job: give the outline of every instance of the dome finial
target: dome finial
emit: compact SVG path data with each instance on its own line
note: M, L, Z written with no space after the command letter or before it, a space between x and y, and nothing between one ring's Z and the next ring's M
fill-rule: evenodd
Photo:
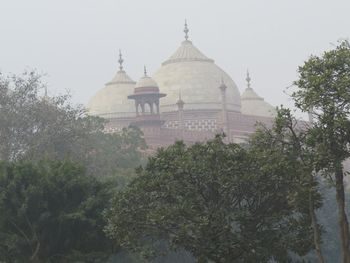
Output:
M249 72L249 70L247 70L247 75L246 79L247 83L247 88L250 89L251 89L251 82L250 84L251 80Z
M188 36L189 31L187 23L187 19L185 19L185 26L184 24L185 28L184 26L185 40L187 41L189 37Z
M144 68L144 77L147 77L147 70L145 65Z
M123 64L124 60L122 58L122 54L120 48L119 50L119 58L118 63L119 61L119 67L120 71L123 71Z

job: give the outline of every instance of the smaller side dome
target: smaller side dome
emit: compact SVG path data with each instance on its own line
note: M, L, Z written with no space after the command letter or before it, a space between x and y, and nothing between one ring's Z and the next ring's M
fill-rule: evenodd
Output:
M140 78L138 82L136 84L134 92L135 94L140 93L159 93L159 89L158 85L153 78L152 78L147 75L147 71L145 66L144 68L144 76Z
M268 103L264 101L264 99L257 94L251 87L251 82L250 84L251 79L248 71L246 79L247 83L247 87L241 96L241 110L242 114L255 116L266 117L274 118L276 115L276 110L273 106Z
M136 84L136 88L149 87L153 87L158 88L158 86L154 79L146 75L144 76L140 79L139 80Z
M257 94L252 88L246 88L246 90L242 93L241 98L241 100L259 100L264 101L264 99L258 95Z
M158 85L155 80L147 75L146 67L144 67L144 76L140 78L138 82L137 82L134 90L134 94L128 96L129 99L143 94L157 94L161 96L159 97L164 97L165 95L166 94L159 93L159 89Z
M136 108L136 119L135 124L138 125L155 126L159 127L165 122L160 120L159 99L166 96L166 94L160 93L158 86L154 80L148 76L147 76L146 67L144 70L144 76L138 81L134 90L134 93L128 96L128 100L134 100Z
M135 111L133 102L127 99L127 96L133 91L135 86L135 82L128 76L123 67L123 63L124 61L122 57L121 51L119 51L119 69L115 75L112 80L105 84L105 87L99 90L89 101L87 105L87 108L90 115L95 115L106 118L133 117L135 116Z

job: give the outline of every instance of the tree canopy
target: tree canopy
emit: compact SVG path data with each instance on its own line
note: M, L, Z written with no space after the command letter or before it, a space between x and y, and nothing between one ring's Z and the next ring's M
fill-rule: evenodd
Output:
M125 190L117 195L107 215L108 224L106 230L110 237L115 238L124 246L132 249L147 248L146 252L150 253L159 246L159 239L168 242L170 248L183 248L192 253L198 262L257 262L267 262L272 259L282 262L288 262L290 250L302 256L312 248L312 237L308 209L302 209L297 203L301 181L293 175L300 170L298 158L281 154L281 148L255 146L245 149L236 144L225 144L220 136L213 140L203 143L187 146L180 142L166 149L159 150L156 156L150 158L147 167L138 169L138 175Z
M344 178L347 172L344 170L343 163L346 159L350 157L350 92L350 45L348 41L342 41L339 45L332 50L324 52L321 56L311 56L303 65L299 67L299 78L295 83L297 90L292 94L295 101L295 105L304 112L310 112L313 117L313 121L312 125L308 131L309 136L308 145L314 149L316 158L314 164L315 171L334 181L335 186L340 230L340 234L342 242L342 263L350 263L350 237L348 220L345 208L346 206L345 201Z
M42 161L34 165L30 163L12 164L1 163L0 171L0 261L11 263L20 262L72 262L80 260L87 262L103 262L112 253L112 245L103 232L104 222L102 215L103 210L107 207L112 194L112 186L86 174L85 169L80 166L70 162Z
M99 176L106 176L115 175L120 172L125 174L125 169L134 168L141 164L142 160L140 151L146 147L141 131L135 127L124 128L120 133L112 134L105 134L104 127L106 121L101 118L87 115L84 107L72 105L68 95L56 96L48 96L42 91L47 88L42 82L42 76L33 71L9 77L0 74L0 160L11 161L26 160L37 161L43 158L61 160L69 159L80 163L86 166L89 173Z

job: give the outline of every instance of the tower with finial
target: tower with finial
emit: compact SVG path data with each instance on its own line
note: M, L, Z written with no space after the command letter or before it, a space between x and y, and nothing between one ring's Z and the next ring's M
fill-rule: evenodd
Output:
M178 118L180 134L181 140L183 140L184 134L185 125L184 120L184 110L183 112L185 102L182 100L181 95L181 89L179 92L179 97L176 103L176 104L178 108Z
M247 70L246 76L245 81L246 79L247 86L241 96L241 113L245 115L255 116L268 117L274 117L276 112L274 107L271 106L271 105L264 101L264 99L257 94L252 87L251 83L251 79L250 72Z
M226 93L227 87L224 81L223 76L221 79L221 83L219 87L221 94L222 105L221 118L221 128L224 133L228 136L228 139L230 139L229 137L228 118L226 106Z
M221 77L221 83L219 87L220 91L224 94L225 94L227 87L224 81L223 77Z
M179 98L177 102L176 103L178 107L179 110L183 110L185 102L184 104L184 102L181 97L181 91L179 91Z
M185 40L188 41L189 36L188 35L189 31L187 23L187 19L185 19L184 30L185 36Z

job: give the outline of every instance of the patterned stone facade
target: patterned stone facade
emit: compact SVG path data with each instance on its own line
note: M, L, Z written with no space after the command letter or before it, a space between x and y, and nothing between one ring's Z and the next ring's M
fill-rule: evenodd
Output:
M239 143L245 141L256 129L256 123L262 123L268 126L272 124L273 118L244 115L240 113L232 112L227 112L227 120L228 120L226 129L222 126L221 111L201 110L184 110L184 120L184 129L180 129L179 111L169 112L161 114L161 119L165 123L160 127L149 125L140 127L144 134L145 140L151 149L168 146L178 140L182 140L187 143L191 144L197 142L204 141L213 138L217 133L221 133L226 130L227 140ZM135 122L135 118L110 118L106 128L106 132L119 132L124 127L126 127Z

